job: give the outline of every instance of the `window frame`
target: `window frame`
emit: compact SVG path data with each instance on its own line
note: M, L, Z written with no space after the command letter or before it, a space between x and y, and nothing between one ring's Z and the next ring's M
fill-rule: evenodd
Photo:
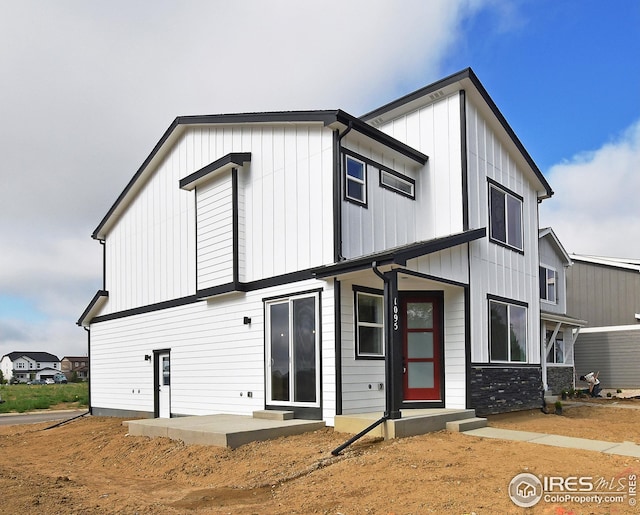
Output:
M488 310L488 332L489 354L489 361L492 363L525 364L529 364L528 339L529 320L528 319L529 311L527 303L504 298L492 295L487 296L488 302L487 306ZM522 348L524 349L524 360L512 360L512 343L510 337L506 343L507 359L494 359L494 349L492 321L492 304L499 304L507 307L507 327L512 328L512 309L522 309L524 312L524 323L523 334L524 340Z
M556 339L546 355L545 360L547 364L556 365L565 365L570 364L567 360L566 348L564 338L564 331L559 331L556 336ZM558 343L562 344L560 345L563 359L562 363L557 361L557 352L556 352ZM547 330L546 333L547 338L546 343L547 345L549 342L548 338L553 334L553 331ZM552 355L553 359L551 362L548 358Z
M379 186L383 188L394 192L408 198L415 200L415 180L405 175L385 167L379 166ZM410 194L389 184L384 183L383 178L385 174L391 176L401 182L403 182L409 185L411 189Z
M547 265L541 263L539 266L539 279L540 283L539 287L540 291L540 298L543 302L555 305L558 304L558 273L556 269ZM553 272L553 299L549 299L549 272ZM542 275L543 269L545 274L544 291L544 297L543 294L543 288Z
M383 291L375 289L353 286L354 300L354 349L355 359L370 360L385 360L386 337L385 324L385 313L384 296ZM359 299L360 295L372 297L376 297L381 299L382 323L368 322L361 322L359 319ZM368 353L360 351L360 327L367 327L380 329L382 333L381 342L381 353Z
M367 207L367 199L368 175L367 162L359 157L343 151L344 156L343 163L344 191L344 199L349 202L365 207ZM349 174L348 169L348 161L350 160L362 165L363 169L363 178L361 179ZM349 182L353 182L361 185L363 192L363 198L361 199L349 195Z
M488 178L489 228L489 238L492 242L522 254L524 254L524 198L493 180ZM494 227L494 210L492 194L492 189L502 194L504 199L502 205L502 210L504 218L504 233L505 231L504 241L497 235L495 234L496 230ZM510 230L513 223L510 216L509 199L512 199L518 202L519 210L519 232L520 246L510 240Z

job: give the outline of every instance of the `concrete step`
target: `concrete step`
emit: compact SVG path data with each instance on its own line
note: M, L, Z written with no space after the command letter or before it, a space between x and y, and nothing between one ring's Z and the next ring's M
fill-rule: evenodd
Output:
M451 432L462 432L474 429L482 428L487 426L487 418L474 417L465 419L450 421L446 423L446 429Z
M274 410L259 410L253 412L253 418L259 419L270 420L290 420L294 419L294 411Z
M382 437L386 439L400 438L424 434L444 430L447 422L475 417L475 409L450 409L436 408L434 409L411 409L403 410L401 419L388 420L372 430L368 435L372 437ZM381 417L381 412L359 414L341 415L335 417L335 431L345 433L356 434L363 430Z

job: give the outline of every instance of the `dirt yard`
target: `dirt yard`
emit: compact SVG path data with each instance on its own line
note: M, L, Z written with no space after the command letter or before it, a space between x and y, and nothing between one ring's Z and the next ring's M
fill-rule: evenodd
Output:
M370 439L355 444L336 458L330 452L349 437L329 429L267 442L256 442L234 450L192 445L165 439L128 436L121 419L88 417L45 431L52 423L0 427L0 513L79 514L392 514L472 514L543 513L553 515L638 513L626 503L579 504L542 501L529 510L517 507L508 496L509 481L519 473L528 472L538 476L596 476L610 480L640 473L640 459L526 443L485 439L445 431L387 442ZM623 404L640 407L640 400L602 400L584 406L565 408L561 416L532 411L490 417L493 426L619 442L630 441L640 444L640 409L615 408Z

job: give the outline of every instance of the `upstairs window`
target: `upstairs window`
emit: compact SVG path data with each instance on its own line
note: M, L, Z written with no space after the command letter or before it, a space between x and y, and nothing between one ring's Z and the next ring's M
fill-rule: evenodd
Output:
M553 269L541 265L539 268L540 292L540 299L552 303L557 303L557 272Z
M522 221L523 199L492 182L489 185L490 217L490 240L522 252L523 250L523 236Z
M412 179L399 173L384 169L380 169L380 186L398 193L415 200L415 181Z
M526 337L527 333L527 308L521 305L510 303L506 301L489 299L490 318L489 322L490 344L490 358L492 362L515 362L522 363L527 361L526 349L527 345Z
M345 196L347 200L366 206L367 200L366 194L367 190L367 172L365 163L351 156L345 156Z
M383 295L379 294L361 291L355 291L355 298L356 326L356 357L361 358L379 358L384 357L384 308Z

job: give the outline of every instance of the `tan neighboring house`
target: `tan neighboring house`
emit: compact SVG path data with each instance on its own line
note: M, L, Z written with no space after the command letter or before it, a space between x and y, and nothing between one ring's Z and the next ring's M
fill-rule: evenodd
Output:
M71 381L75 372L78 379L85 381L88 379L89 371L89 358L86 356L66 356L62 358L60 365L62 373L64 374L68 381Z

